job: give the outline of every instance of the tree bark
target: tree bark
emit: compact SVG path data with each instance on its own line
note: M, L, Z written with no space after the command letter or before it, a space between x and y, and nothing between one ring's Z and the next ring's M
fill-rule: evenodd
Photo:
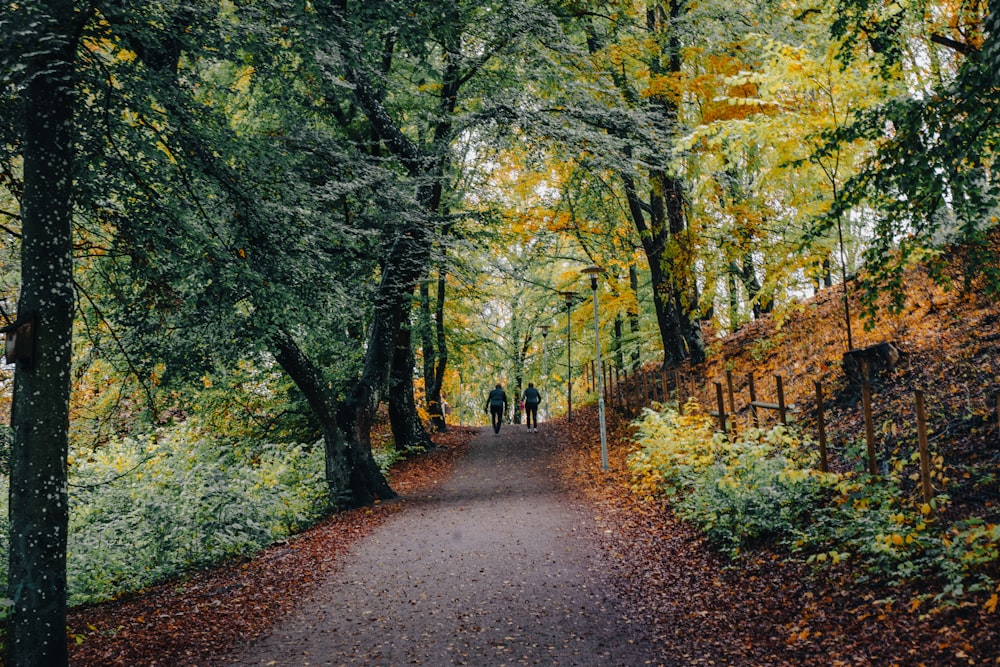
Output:
M23 162L24 184L22 201L21 286L18 315L22 321L33 316L32 336L21 330L18 343L33 338L32 358L19 359L16 366L11 421L13 432L9 492L10 540L8 596L12 602L7 641L10 663L19 667L57 667L68 664L66 637L66 554L68 519L67 469L72 328L74 303L72 269L72 167L74 156L74 74L78 24L71 1L37 3L42 15L22 9L26 22L35 37L33 55L26 60L27 78L23 91Z
M381 397L379 378L383 378L389 361L384 358L394 347L394 334L400 327L408 326L412 296L420 280L425 277L429 264L432 241L432 221L428 220L400 230L383 267L383 278L378 290L375 320L366 356L365 372L341 413L342 425L347 426L345 420L357 420L350 429L353 437L370 444L369 435L361 430L370 427L372 415ZM391 117L384 105L380 92L351 61L356 54L345 43L344 52L347 57L346 75L353 88L354 97L377 135L412 177L423 182L417 189L417 198L425 214L435 216L440 212L447 155L458 91L462 82L457 61L453 58L447 58L439 101L440 118L434 128L432 152L425 152L404 133ZM333 19L343 24L345 5L341 2ZM399 434L393 432L398 442L411 437L409 431Z
M415 361L413 350L411 329L406 323L396 329L389 381L388 398L388 406L390 422L397 451L404 452L415 448L430 449L435 445L428 435L419 416L414 399L413 372Z
M698 316L698 291L687 221L687 212L683 181L660 170L651 173L654 193L664 207L669 237L673 252L661 256L662 267L669 277L668 285L674 304L674 314L686 349L685 354L692 363L699 363L705 360L706 350ZM662 10L659 5L651 5L647 11L647 21L651 30L663 29L664 23L669 23L665 54L667 75L680 74L682 65L681 46L675 27L687 8L683 0L670 0L667 4L668 16L665 21L660 15ZM664 129L669 131L677 125L679 116L677 101L663 94L652 97L652 102L660 108ZM655 74L664 74L662 58L656 58L651 65Z
M636 305L639 301L639 281L638 272L634 264L629 264L629 284L635 298ZM630 308L628 314L630 333L637 338L640 332L640 326L639 313L637 308ZM641 351L637 345L632 354L632 366L633 370L637 369L641 362Z
M668 230L664 224L656 224L656 202L650 208L654 211L648 224L643 204L636 190L635 182L631 175L622 173L620 177L624 185L628 206L649 266L655 311L664 351L664 363L669 366L678 364L685 359L687 355L678 315L675 311L672 296L673 290L668 276L664 269L665 260L664 255L669 237Z
M376 498L389 499L397 496L388 484L371 455L370 442L368 447L359 446L358 441L345 439L338 420L340 412L339 407L328 390L321 371L302 351L288 332L280 329L272 336L275 359L303 393L321 425L325 448L325 471L329 492L331 509L345 509L371 504Z
M446 414L444 414L442 397L444 376L448 357L444 323L444 306L446 291L446 274L439 268L434 313L432 318L429 285L426 281L422 282L420 291L421 327L425 389L425 399L427 403L433 429L439 433L447 430Z

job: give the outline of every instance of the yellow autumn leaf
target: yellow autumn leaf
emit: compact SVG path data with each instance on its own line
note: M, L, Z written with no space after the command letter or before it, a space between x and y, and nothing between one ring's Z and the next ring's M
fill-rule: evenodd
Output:
M991 613L995 613L998 603L998 593L993 593L988 600L984 603L983 607L987 612Z

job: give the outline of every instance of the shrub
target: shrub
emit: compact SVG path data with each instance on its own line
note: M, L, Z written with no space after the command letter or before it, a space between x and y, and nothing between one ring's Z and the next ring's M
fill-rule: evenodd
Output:
M673 506L677 515L698 525L712 541L735 557L748 544L764 539L782 539L791 535L808 520L816 506L827 492L829 478L814 469L814 448L794 431L782 426L765 431L750 429L731 441L721 434L714 433L713 421L689 405L685 415L678 415L675 410L647 411L640 422L637 440L642 447L629 458L635 481L633 487L648 497L658 492L673 498Z
M70 458L70 522L67 571L70 604L102 601L231 557L244 557L314 522L326 508L322 447L309 445L258 445L241 451L222 447L201 435L195 428L184 423L147 440L129 439L116 441L89 452L75 452ZM3 543L1 555L5 560L9 544ZM6 506L0 512L6 518Z
M820 566L852 558L856 576L874 576L892 581L935 580L940 584L937 600L947 602L995 586L995 572L1000 556L1000 526L975 519L944 526L936 516L949 499L943 493L927 505L904 491L905 472L913 457L890 460L884 475L873 477L863 470L837 474L817 471L816 446L793 427L745 431L732 441L714 431L714 421L698 411L698 404L690 403L682 416L672 409L647 410L637 423L637 450L629 458L634 491L646 498L667 497L676 515L697 525L714 543L736 558L747 545L766 540L786 546L793 555ZM996 607L998 597L996 593L985 604Z

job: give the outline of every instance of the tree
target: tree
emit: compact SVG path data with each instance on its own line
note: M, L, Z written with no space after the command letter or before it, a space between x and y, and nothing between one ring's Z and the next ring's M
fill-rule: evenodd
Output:
M144 13L110 3L102 8L105 17L88 84L117 110L95 109L102 120L89 125L101 129L89 136L95 168L104 150L111 174L93 168L87 181L96 194L85 203L94 234L110 240L101 249L100 274L111 288L104 291L110 313L129 331L123 339L148 365L168 360L171 374L198 373L220 360L231 363L247 350L273 353L311 406L325 441L327 481L334 506L351 506L394 495L374 461L369 444L346 439L339 430L340 406L336 392L350 386L358 344L351 339L375 264L372 239L380 233L375 192L380 187L388 203L398 194L391 185L393 171L380 168L331 129L336 123L317 115L309 103L287 104L290 95L317 94L299 83L316 80L308 59L286 48L284 33L254 22L265 17L251 13L238 17L209 6L146 7ZM339 357L338 375L320 368L315 357ZM347 338L326 335L318 344L323 327L345 333ZM303 78L285 80L291 70ZM256 105L261 115L245 113Z
M850 63L860 53L883 55L885 77L907 74L923 86L918 94L906 91L859 115L847 126L828 135L827 150L862 138L874 142L877 148L860 172L846 184L836 205L824 222L827 227L848 211L865 210L872 212L873 238L866 252L865 303L869 315L875 311L880 293L889 293L894 308L901 307L905 293L903 275L911 261L926 261L941 280L941 247L954 243L966 246L966 286L977 276L985 275L989 293L1000 291L1000 267L986 241L988 230L996 225L1000 186L993 175L1000 141L1000 89L996 80L1000 57L1000 9L995 2L942 6L935 14L897 4L875 11L866 0L839 3L841 11L833 29L850 46L842 52L844 63Z
M67 473L71 347L73 313L71 217L74 146L75 74L76 52L86 14L76 12L73 2L51 1L9 6L3 54L4 81L19 89L23 186L20 204L21 230L21 284L17 322L32 328L17 328L18 346L29 345L27 352L17 360L11 422L14 434L10 474L11 546L9 568L9 597L11 601L9 644L12 664L23 666L54 666L68 663L65 636L66 596L66 545L68 520Z
M671 167L676 157L672 143L682 135L681 103L668 82L680 75L685 31L683 16L688 6L681 2L653 2L637 6L623 6L611 1L596 6L586 3L566 3L561 12L565 33L557 55L538 58L547 75L536 89L537 95L554 101L551 107L525 113L524 132L555 145L552 152L595 174L595 178L620 200L615 218L632 225L643 249L651 275L653 300L666 363L678 363L688 358L698 362L704 358L704 343L700 326L700 308L693 250L695 235L689 227L686 185L680 173Z

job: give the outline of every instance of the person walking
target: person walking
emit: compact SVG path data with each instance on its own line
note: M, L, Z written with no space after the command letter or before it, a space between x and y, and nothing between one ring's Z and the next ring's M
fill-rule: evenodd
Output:
M528 431L532 431L532 425L534 426L533 430L537 433L537 415L538 407L541 401L541 395L537 388L534 387L533 383L529 382L528 387L524 392L522 399L526 415Z
M491 416L492 425L495 435L498 435L502 424L503 417L507 410L508 400L507 395L499 383L490 392L487 399L485 409Z

